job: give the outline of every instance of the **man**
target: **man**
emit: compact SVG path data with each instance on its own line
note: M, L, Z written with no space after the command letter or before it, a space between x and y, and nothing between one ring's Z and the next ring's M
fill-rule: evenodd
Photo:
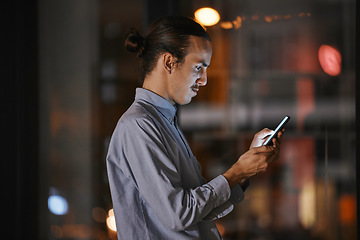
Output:
M209 36L202 27L191 19L183 17L167 17L156 20L150 27L144 38L134 28L127 36L125 45L128 50L136 53L140 59L144 80L142 88L136 90L135 101L120 119L113 133L108 152L107 165L118 235L118 239L222 239L213 220L220 218L232 211L234 204L240 202L244 195L242 186L249 177L266 170L267 165L279 157L279 143L274 140L272 146L261 146L265 139L273 131L265 129L256 134L248 151L242 155L230 169L207 183L201 175L201 168L178 126L176 116L176 105L188 104L197 93L207 82L206 72L211 60L212 48ZM281 139L281 133L277 136Z

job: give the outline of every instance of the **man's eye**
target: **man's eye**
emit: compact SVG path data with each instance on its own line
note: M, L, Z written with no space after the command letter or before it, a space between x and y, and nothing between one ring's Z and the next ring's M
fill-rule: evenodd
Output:
M196 69L198 71L200 71L202 68L202 66L197 66Z

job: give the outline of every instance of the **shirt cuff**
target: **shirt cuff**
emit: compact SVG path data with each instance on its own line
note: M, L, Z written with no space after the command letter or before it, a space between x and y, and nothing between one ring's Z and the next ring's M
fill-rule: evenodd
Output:
M246 180L245 183L243 183L241 187L244 192L245 192L249 185L250 185L250 181L248 180Z
M214 191L217 197L216 200L216 206L218 206L224 203L230 198L231 194L231 190L227 180L223 175L220 175L213 179L209 182L208 183L212 188Z
M240 202L244 199L244 192L242 187L238 184L236 184L231 190L231 196L229 200L232 204L236 204Z

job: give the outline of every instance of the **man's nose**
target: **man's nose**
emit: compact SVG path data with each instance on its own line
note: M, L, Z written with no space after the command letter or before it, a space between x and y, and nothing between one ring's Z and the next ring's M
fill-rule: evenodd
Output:
M196 83L200 85L198 86L205 86L207 83L207 74L206 69L203 69L201 74L199 78L197 79Z

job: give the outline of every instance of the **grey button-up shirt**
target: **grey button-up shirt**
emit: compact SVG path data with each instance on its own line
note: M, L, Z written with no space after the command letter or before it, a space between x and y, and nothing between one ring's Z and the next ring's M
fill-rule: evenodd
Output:
M123 239L156 240L165 239L169 240L184 239L201 239L208 240L221 238L213 220L224 216L232 211L234 203L240 202L244 198L243 190L238 185L231 190L225 177L220 175L208 182L205 181L201 174L201 168L184 137L177 125L176 116L176 107L160 96L146 89L137 88L135 101L119 120L111 139L107 157L107 168L116 222L118 238Z

